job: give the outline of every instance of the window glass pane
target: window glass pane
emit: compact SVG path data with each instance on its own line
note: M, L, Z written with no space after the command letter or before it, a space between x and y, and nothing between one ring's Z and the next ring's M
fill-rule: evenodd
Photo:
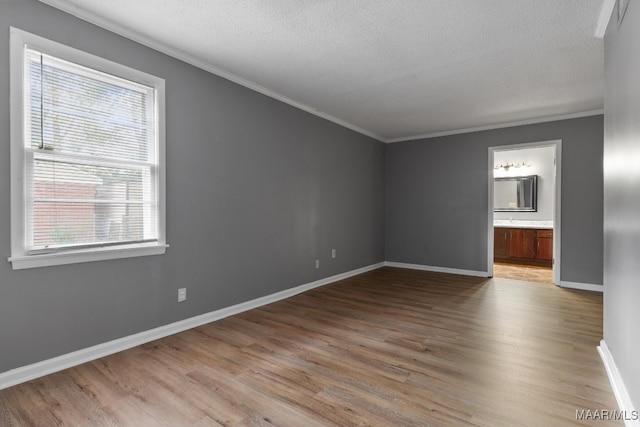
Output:
M55 245L97 244L118 241L125 242L157 240L155 199L150 183L152 172L150 168L132 168L75 163L55 160L55 155L44 159L35 158L31 185L33 189L33 208L31 221L34 231L33 249L40 249Z
M95 244L106 244L116 242L135 242L148 241L145 237L145 223L144 212L147 207L142 204L114 203L68 202L59 202L46 199L34 202L34 245L32 249L39 249L56 248L62 246L83 246ZM75 191L90 191L79 184Z
M30 50L26 54L28 83L27 128L27 208L28 250L32 251L122 243L157 241L157 169L154 100L154 89Z
M154 145L149 143L155 132L153 112L153 88L125 81L96 71L31 51L28 65L30 77L30 119L31 147L52 149L57 152L142 161L155 161Z
M69 162L53 159L36 159L34 163L33 181L34 189L34 197L96 199L123 201L150 201L153 197L147 184L150 177L150 167L133 169L114 166L102 166ZM80 185L93 190L89 192L73 192L74 186Z

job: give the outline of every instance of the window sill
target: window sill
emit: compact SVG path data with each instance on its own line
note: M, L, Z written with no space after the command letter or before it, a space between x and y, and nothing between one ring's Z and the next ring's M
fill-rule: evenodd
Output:
M7 258L11 263L14 270L34 268L49 266L70 264L105 260L126 258L164 254L169 245L165 244L155 244L151 245L131 245L124 247L91 249L48 254L34 255L24 255Z

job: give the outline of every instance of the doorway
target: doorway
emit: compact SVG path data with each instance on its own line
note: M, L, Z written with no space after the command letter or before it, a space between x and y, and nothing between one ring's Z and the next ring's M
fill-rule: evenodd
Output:
M522 280L527 280L527 273L535 275L538 279L544 276L545 272L534 267L547 265L551 267L552 282L556 285L560 286L561 254L561 140L554 140L501 146L489 147L488 176L488 275L493 278L495 266L500 275L508 274L509 265L525 265L524 269L511 268L511 274ZM515 195L510 199L503 194L504 188L511 188ZM498 181L499 187L494 187ZM494 256L497 261L494 266Z

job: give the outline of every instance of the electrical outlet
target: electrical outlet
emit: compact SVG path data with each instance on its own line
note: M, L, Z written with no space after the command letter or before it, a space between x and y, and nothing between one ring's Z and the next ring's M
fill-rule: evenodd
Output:
M334 258L336 258L336 249L332 249L331 253L331 257Z
M319 269L320 265L320 260L318 259L316 259L315 264L315 268L318 269Z
M182 288L178 289L178 302L182 302L186 300L187 297L186 292L186 288Z

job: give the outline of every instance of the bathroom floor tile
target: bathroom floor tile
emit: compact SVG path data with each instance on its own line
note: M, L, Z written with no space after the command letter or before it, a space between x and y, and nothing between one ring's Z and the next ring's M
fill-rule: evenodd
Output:
M518 265L494 262L494 277L506 278L533 282L548 283L553 283L553 270L549 267Z

